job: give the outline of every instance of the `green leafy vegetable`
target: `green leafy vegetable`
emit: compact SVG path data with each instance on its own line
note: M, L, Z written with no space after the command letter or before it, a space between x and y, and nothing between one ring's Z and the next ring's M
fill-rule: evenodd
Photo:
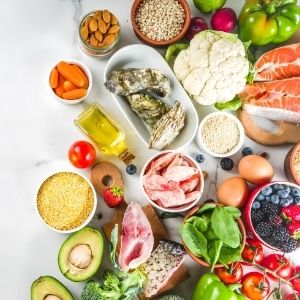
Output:
M240 216L241 218L241 212L238 208L230 206L224 206L224 209L235 219L239 218Z
M233 262L238 261L241 259L242 246L240 244L238 247L234 248L229 247L225 245L224 244L220 251L219 262L221 263L225 266L227 266L229 262Z
M190 218L186 220L186 223L194 224L194 223L198 218L198 216L194 216L190 217Z
M242 102L238 96L235 97L230 101L223 103L218 103L220 102L215 103L215 108L221 111L224 110L230 110L235 111L239 109L242 105Z
M240 236L239 232L240 232L239 228L236 222L230 214L222 207L216 207L213 212L211 219L212 225L212 227L215 233L223 243L227 245L232 248L237 248L240 244Z
M208 256L207 249L207 241L203 234L196 229L192 224L188 223L184 223L181 228L181 235L182 239L186 245L193 254L197 256L202 257L209 263L210 263L210 257Z
M217 240L219 239L217 235L215 233L212 227L210 225L208 229L205 233L205 237L208 238L206 239L210 241Z
M116 251L118 240L118 224L115 224L115 226L111 233L111 241L109 247L110 251L109 256L112 263L115 268L119 268L118 264L117 264L115 259L116 257Z
M200 215L205 212L208 211L212 210L216 207L216 203L207 203L203 205L196 213L196 215Z
M220 240L216 240L211 242L211 248L209 250L209 255L211 259L212 260L210 265L211 267L211 271L213 270L215 266L219 259L221 249L223 245L223 242Z
M180 217L181 218L185 217L179 213L173 213L167 212L163 212L162 214L161 212L160 219L176 218Z
M208 225L207 221L206 221L201 217L197 217L197 218L194 222L193 224L197 230L201 232L202 233L206 231L207 231L208 227Z
M180 43L174 43L176 44L171 44L168 48L165 55L165 59L170 66L173 66L175 59L180 52L182 50L187 49L189 45L188 44Z

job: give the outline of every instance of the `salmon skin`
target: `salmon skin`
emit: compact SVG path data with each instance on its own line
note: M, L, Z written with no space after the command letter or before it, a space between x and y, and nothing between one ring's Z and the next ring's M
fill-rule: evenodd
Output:
M244 105L243 107L246 112L250 114L266 118L272 120L277 120L300 124L300 76L292 78L267 82L256 82L256 83L247 85L245 89L239 94L240 99L242 100Z
M258 59L254 65L256 72L255 81L270 81L289 78L296 77L300 77L300 43L295 43L297 44L293 44L277 48L267 52Z

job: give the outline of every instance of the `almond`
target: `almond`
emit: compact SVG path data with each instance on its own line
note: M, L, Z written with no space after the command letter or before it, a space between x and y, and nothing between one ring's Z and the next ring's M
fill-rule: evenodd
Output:
M99 46L98 45L98 43L97 39L96 39L94 34L93 33L90 37L90 44L95 47Z
M102 33L106 33L107 31L106 25L104 21L101 19L99 20L98 21L98 27L100 32Z
M94 18L92 18L89 23L89 27L92 32L94 32L98 30L98 26L97 22L98 23L96 19Z
M112 34L117 33L120 29L121 28L117 25L113 25L113 26L109 28L108 33L108 34Z
M87 40L88 36L89 31L88 33L88 27L84 25L84 26L81 27L80 33L83 40Z
M105 46L111 45L113 43L115 39L115 35L113 34L109 34L111 35L108 35L104 38L103 43Z
M105 23L109 23L111 19L111 15L109 11L108 10L104 10L103 13L103 19Z
M100 11L96 11L94 14L94 18L98 20L101 19L102 19L102 11L98 10Z
M85 21L84 24L85 26L89 27L89 24L92 18L92 16L88 16Z
M95 38L100 42L102 42L103 38L103 36L101 32L100 31L96 31L95 34Z
M117 18L112 14L111 15L111 24L114 25L118 24Z
M106 27L107 32L110 27L111 26L109 22L108 24L107 22Z
M98 45L99 48L101 48L105 45L104 44L103 42L99 42Z

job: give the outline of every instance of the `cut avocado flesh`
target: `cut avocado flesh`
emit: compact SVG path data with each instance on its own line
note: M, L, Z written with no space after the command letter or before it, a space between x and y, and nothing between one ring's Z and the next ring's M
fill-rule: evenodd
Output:
M66 287L59 281L55 278L50 276L42 276L33 282L31 288L31 300L73 300L73 296L72 295Z
M78 282L79 281L84 281L92 277L97 271L100 265L102 257L103 251L103 238L101 233L97 230L93 228L89 227L84 227L84 228L74 233L65 240L61 247L59 251L58 258L58 262L60 270L64 276L70 280Z

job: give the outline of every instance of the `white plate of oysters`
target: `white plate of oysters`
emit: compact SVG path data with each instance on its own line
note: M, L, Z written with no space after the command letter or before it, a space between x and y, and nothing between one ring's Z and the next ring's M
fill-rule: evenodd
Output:
M127 46L116 52L109 60L105 69L104 76L105 86L112 94L115 101L129 122L143 142L151 148L156 150L179 149L184 147L192 141L197 131L198 125L198 116L192 102L175 76L172 70L159 53L151 47L144 45L137 44Z

